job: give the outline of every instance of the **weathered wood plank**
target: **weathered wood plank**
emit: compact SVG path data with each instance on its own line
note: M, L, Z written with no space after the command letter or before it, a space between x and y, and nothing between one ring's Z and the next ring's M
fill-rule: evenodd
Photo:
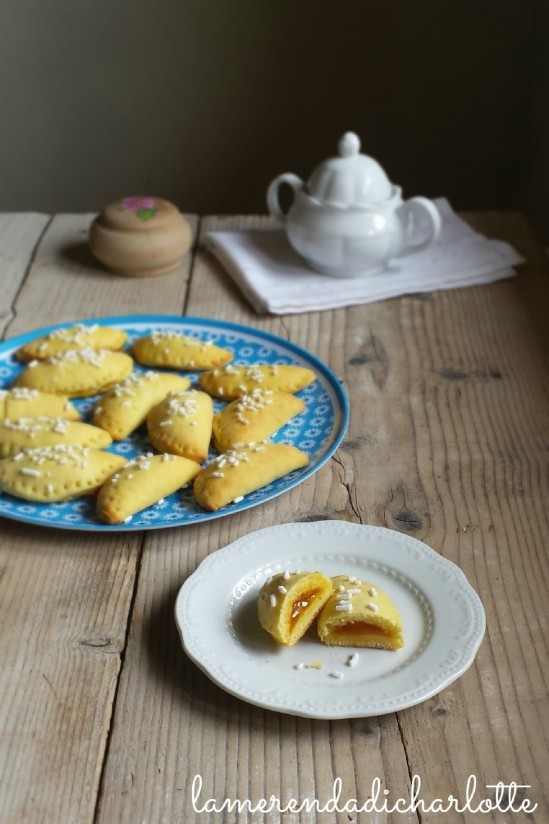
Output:
M1 279L0 302L0 337L13 317L15 299L30 265L36 246L50 219L48 215L32 213L26 214L0 214L0 259Z
M0 757L5 766L0 772L1 817L6 824L90 824L94 819L98 793L142 543L142 534L110 535L46 529L3 521L1 531L0 568L0 597L2 601L0 739ZM105 315L158 312L179 313L183 307L191 257L172 275L137 280L113 276L99 269L86 251L85 240L91 215L55 217L42 239L25 282L16 299L14 316L7 331L11 335L51 323Z
M421 537L461 567L482 598L487 616L487 633L474 666L462 679L433 700L400 717L411 768L422 776L426 797L445 796L466 785L469 774L475 774L481 787L501 781L532 785L522 792L540 804L532 819L543 823L549 814L545 775L549 733L547 719L548 647L546 629L548 595L549 497L546 458L549 411L544 356L549 328L539 323L538 308L548 303L547 269L529 229L519 215L474 217L478 229L510 241L529 259L517 278L489 286L432 295L428 301L402 300L401 319L410 385L408 412L413 429L413 459L417 464L422 495L428 506L429 525ZM425 814L424 823L438 821L436 814ZM493 798L494 789L483 792Z
M89 226L95 214L74 215L58 215L54 217L38 248L31 273L17 298L17 316L9 326L9 334L14 335L50 324L121 314L180 314L184 304L192 252L177 269L170 273L156 277L132 278L111 274L92 257L87 242ZM197 217L187 216L194 232L197 227Z
M92 821L124 640L127 617L136 571L139 542L112 537L83 536L3 522L0 558L3 627L0 637L2 695L0 723L2 821L11 824Z

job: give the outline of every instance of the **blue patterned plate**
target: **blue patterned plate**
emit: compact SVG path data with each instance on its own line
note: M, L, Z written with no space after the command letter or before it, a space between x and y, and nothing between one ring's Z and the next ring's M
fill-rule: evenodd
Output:
M296 364L312 369L318 379L297 394L306 402L306 410L281 429L271 440L296 445L309 455L309 464L247 496L240 502L213 513L202 510L194 500L190 489L179 492L135 515L129 523L112 527L101 522L96 518L94 498L83 498L60 504L35 504L0 493L0 515L23 522L69 529L111 531L143 530L192 524L225 516L263 503L294 487L317 471L334 453L346 432L349 416L349 403L338 379L322 362L302 348L264 331L226 322L202 318L159 315L136 315L77 321L87 325L100 324L124 329L129 334L129 343L156 330L172 331L210 341L234 352L234 364L270 363L275 364ZM0 388L8 388L23 366L15 360L14 351L34 338L74 323L44 328L0 343ZM124 441L113 445L110 450L129 458L152 450L143 427ZM98 396L73 400L84 420L88 420ZM199 373L186 372L194 384ZM223 406L222 402L215 401L216 411Z

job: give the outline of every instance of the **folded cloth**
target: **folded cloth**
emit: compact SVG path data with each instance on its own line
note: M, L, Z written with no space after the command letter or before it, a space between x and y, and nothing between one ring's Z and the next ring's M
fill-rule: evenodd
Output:
M372 302L401 295L489 283L515 275L514 266L525 261L507 242L486 239L455 214L447 200L441 198L433 201L441 213L442 229L436 243L418 253L394 259L384 271L375 274L349 278L334 277L314 272L290 246L284 230L279 227L238 231L212 231L205 234L205 246L217 257L258 313L287 314L323 310Z

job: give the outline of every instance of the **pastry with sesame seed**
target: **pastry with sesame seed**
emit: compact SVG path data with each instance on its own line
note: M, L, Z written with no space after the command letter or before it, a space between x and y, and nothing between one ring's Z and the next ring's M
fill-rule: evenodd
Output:
M235 366L231 364L222 368L204 372L198 377L202 389L215 397L230 400L251 394L255 391L276 390L293 394L313 382L316 377L314 372L307 368L294 365L259 364L253 365Z
M300 398L288 393L270 390L265 392L258 390L231 402L213 417L213 435L214 443L219 452L224 452L238 443L254 441L262 441L268 438L295 416L304 410L305 404Z
M321 572L290 572L286 571L275 575L267 580L261 588L257 602L258 618L261 626L280 644L291 648L305 634L333 592L333 581Z
M147 418L147 425L150 441L157 450L182 456L201 464L207 459L211 439L213 416L213 403L211 397L204 392L190 390L178 392L170 392L167 397L153 408Z
M377 585L367 581L343 575L333 578L333 593L319 615L317 627L320 640L330 646L367 647L379 649L394 650L401 648L404 644L402 622L398 609L385 593Z
M171 373L148 371L141 373L134 372L122 382L115 385L96 402L93 412L93 423L107 431L115 441L121 441L143 424L152 408L163 400L170 391L186 390L190 385L190 379Z
M57 395L23 387L18 387L8 390L0 390L0 419L15 419L42 415L76 421L80 418L79 413L72 403L65 396Z
M0 460L0 491L31 501L42 503L53 503L67 501L81 496L94 494L111 474L121 468L127 461L121 456L97 449L67 444L25 450L13 456Z
M150 453L127 462L123 468L113 474L103 485L98 495L96 509L100 519L109 524L118 524L126 522L136 513L160 501L167 496L175 492L194 478L200 470L200 465L183 457L171 454L154 455Z
M153 367L165 367L192 371L197 370L209 370L229 363L233 358L233 353L214 344L210 341L205 341L195 337L186 336L174 331L157 331L148 336L137 339L133 344L133 351L135 358L140 364Z
M117 351L122 348L128 337L127 333L120 329L97 325L77 324L68 328L57 329L48 334L36 338L18 349L15 353L17 359L26 362L33 360L41 360L59 355L67 351L89 349L95 350L102 349Z
M307 465L309 456L292 445L266 442L257 444L244 444L217 457L204 468L195 479L193 489L195 498L202 507L210 511L216 511L227 504L240 502L245 495L263 487L297 469Z
M74 397L83 397L106 391L114 384L124 380L132 371L133 361L130 356L122 352L113 352L109 350L98 350L87 349L68 351L60 355L40 361L31 361L15 380L14 386L21 387Z
M61 418L50 418L41 416L30 418L22 418L15 420L7 419L0 422L0 458L8 457L26 449L65 444L77 445L101 449L110 446L113 440L106 431L92 425L78 421L71 421Z

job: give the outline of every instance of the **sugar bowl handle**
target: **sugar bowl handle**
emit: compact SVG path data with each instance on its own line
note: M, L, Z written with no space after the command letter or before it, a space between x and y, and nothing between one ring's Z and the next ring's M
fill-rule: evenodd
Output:
M403 203L398 210L403 219L405 224L406 240L403 247L398 256L406 255L418 252L427 248L437 240L441 230L441 218L438 209L429 199L422 197L413 197Z
M286 214L281 208L279 200L279 189L282 183L288 184L292 189L294 194L294 199L298 191L302 188L303 184L302 180L296 175L292 173L283 173L275 178L270 184L267 191L267 204L269 212L272 216L284 222L286 218Z

